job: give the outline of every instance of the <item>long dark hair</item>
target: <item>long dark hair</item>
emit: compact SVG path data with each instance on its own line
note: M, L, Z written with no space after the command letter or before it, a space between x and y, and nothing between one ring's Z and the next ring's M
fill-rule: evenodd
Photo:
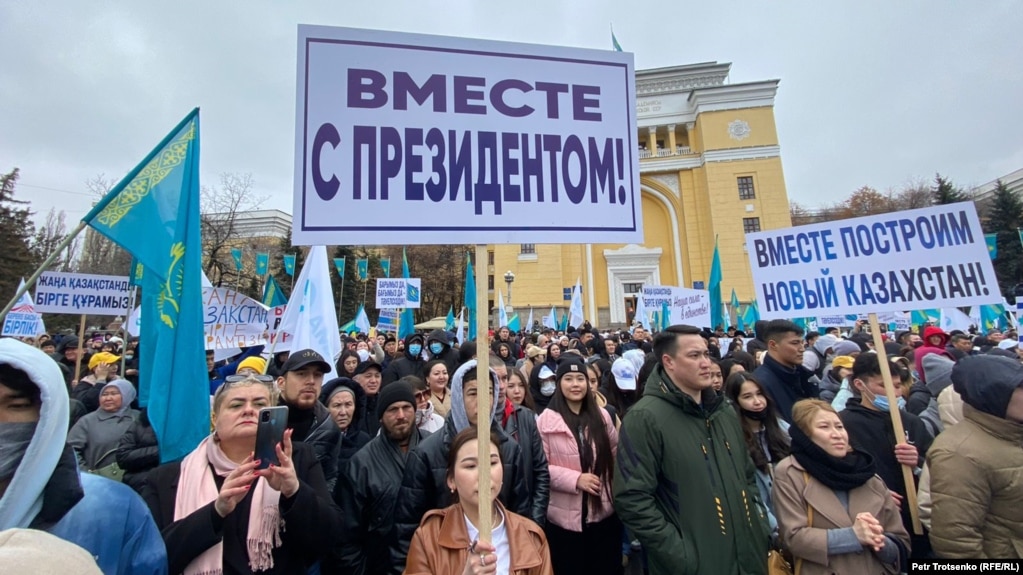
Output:
M519 368L508 368L508 377L516 376L522 383L524 387L524 396L521 405L535 412L536 410L536 406L532 394L529 380ZM533 369L539 369L538 365Z
M610 498L614 463L610 440L603 418L604 410L597 405L594 394L590 389L587 379L586 393L582 401L579 414L574 413L570 408L561 388L562 377L558 379L554 393L547 408L557 412L563 419L578 441L580 436L588 441L593 449L583 449L580 444L581 469L600 477L602 486ZM569 358L563 361L570 361L579 364L579 372L588 378L587 368L583 362L576 358Z
M731 400L742 425L745 442L748 450L755 465L760 471L767 472L771 462L776 463L788 455L790 451L789 440L785 432L781 429L773 402L761 383L750 372L740 372L731 375L726 380L724 386L725 395ZM770 460L764 452L763 447L752 427L751 420L744 416L738 401L743 384L747 382L752 382L757 386L764 398L766 406L767 417L761 422L765 431Z
M345 377L352 378L355 372L349 372L344 369L344 361L349 357L354 357L361 363L361 359L355 351L345 348L340 355L335 366L338 377Z

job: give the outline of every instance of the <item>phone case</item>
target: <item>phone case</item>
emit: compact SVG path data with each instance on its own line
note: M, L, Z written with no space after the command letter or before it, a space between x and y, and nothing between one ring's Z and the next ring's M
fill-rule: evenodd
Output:
M267 469L271 464L276 465L280 464L276 452L276 445L283 440L283 436L287 426L288 416L288 406L279 406L277 407L267 407L260 410L256 437L255 458L261 462L256 469Z

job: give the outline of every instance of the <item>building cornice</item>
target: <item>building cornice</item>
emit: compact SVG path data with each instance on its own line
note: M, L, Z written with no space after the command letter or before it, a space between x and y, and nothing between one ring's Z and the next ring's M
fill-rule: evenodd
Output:
M695 89L723 85L729 75L731 63L708 62L683 66L668 67L636 71L636 91L637 97L645 97L689 91Z
M758 107L773 106L780 81L778 79L712 87L696 90L691 93L688 100L691 108L697 116L704 112L741 109Z
M756 146L704 151L701 155L683 156L667 156L656 158L643 159L640 163L640 173L644 175L669 172L673 173L678 171L698 168L709 162L724 162L780 157L780 145Z

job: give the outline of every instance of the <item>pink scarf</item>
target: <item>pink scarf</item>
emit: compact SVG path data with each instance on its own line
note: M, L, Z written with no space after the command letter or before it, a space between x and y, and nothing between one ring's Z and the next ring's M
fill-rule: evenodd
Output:
M195 450L185 457L182 463L175 505L174 520L178 521L217 499L219 493L211 470L223 478L239 466L226 456L217 443L211 436L203 440ZM269 486L263 478L258 478L254 486L249 515L247 545L250 569L257 572L269 569L274 566L272 550L281 546L282 542L280 534L284 527L279 510L280 493ZM184 571L185 575L220 575L223 571L223 541L208 549L190 562Z

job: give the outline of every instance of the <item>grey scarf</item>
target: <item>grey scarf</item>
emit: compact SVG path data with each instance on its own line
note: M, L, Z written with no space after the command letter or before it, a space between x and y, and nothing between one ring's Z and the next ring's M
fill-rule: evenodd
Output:
M38 421L18 423L0 423L0 480L6 480L12 478L21 462L35 433Z

